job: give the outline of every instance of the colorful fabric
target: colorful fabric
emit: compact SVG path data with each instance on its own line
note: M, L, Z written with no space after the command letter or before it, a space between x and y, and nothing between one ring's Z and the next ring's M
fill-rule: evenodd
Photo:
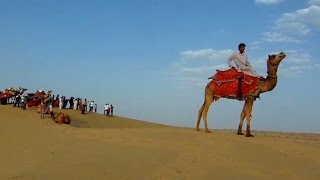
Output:
M210 83L210 85L214 90L214 92L215 96L220 97L235 99L237 99L244 100L240 97L246 97L244 96L250 95L257 89L258 89L259 82L259 78L251 76L242 72L238 72L235 68L231 68L225 71L217 70L217 72ZM241 84L241 88L240 90L240 86Z
M4 99L13 97L15 96L11 94L6 92L2 93L1 91L0 95L0 99Z

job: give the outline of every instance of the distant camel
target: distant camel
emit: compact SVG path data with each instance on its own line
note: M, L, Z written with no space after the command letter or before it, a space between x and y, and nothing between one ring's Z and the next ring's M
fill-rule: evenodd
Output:
M15 96L19 94L21 95L28 89L20 87L18 89L14 88L10 87L12 88L9 88L5 89L4 93L9 94L12 96Z
M45 92L41 90L37 90L33 97L30 98L37 98L42 99L45 101L43 102L47 104L47 101L48 103L50 99L51 101L51 96L52 90L49 90L46 94Z
M56 123L61 124L69 124L71 123L71 119L69 115L65 113L60 112L54 120Z
M280 52L279 54L273 55L268 55L267 68L268 70L266 79L258 81L258 85L256 89L252 93L248 94L244 97L245 101L244 106L242 112L240 116L240 121L237 134L240 135L244 135L242 132L242 128L245 117L247 121L246 137L254 137L251 133L250 126L252 118L252 112L253 104L257 97L262 93L270 91L274 89L277 83L277 73L278 67L282 61L286 57L286 53ZM220 98L225 98L232 99L228 97L221 97L214 92L220 91L221 93L221 88L213 89L218 86L212 86L211 83L215 83L214 75L212 81L208 83L205 89L205 97L204 102L198 113L198 118L196 128L197 131L200 131L199 127L202 116L204 120L205 132L210 134L207 123L207 115L209 108L212 103Z

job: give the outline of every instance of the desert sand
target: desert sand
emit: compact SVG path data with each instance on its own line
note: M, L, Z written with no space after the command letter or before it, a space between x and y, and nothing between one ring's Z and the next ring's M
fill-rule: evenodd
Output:
M250 138L236 135L236 130L221 130L213 129L213 133L207 134L203 131L197 132L192 128L182 128L150 123L121 117L115 117L109 118L100 114L89 114L81 115L79 111L69 110L62 110L71 116L72 125L61 125L54 123L48 116L44 121L32 107L24 111L18 108L14 108L10 105L0 105L0 140L1 144L0 153L0 179L21 180L30 179L34 180L67 179L88 179L93 180L108 179L227 179L320 179L320 134L268 132L252 132L257 136ZM55 109L56 114L59 109Z

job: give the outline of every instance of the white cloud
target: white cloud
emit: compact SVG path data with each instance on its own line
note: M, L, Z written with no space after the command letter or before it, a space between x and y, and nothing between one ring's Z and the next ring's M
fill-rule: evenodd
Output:
M255 3L260 4L265 4L269 5L274 4L278 4L284 1L285 0L255 0Z
M312 5L320 5L320 0L309 0L309 4Z
M197 59L201 58L210 59L221 60L221 59L225 60L227 57L231 55L233 51L230 49L223 50L205 49L201 49L203 50L199 50L191 51L193 50L187 51L185 51L179 54L185 58L193 59Z
M312 69L320 69L320 67L317 68L318 65L312 63L312 57L309 52L300 50L284 50L287 56L281 66L283 66L279 70L279 72L284 74L284 75L292 77L293 76L297 76L302 74L307 69L311 67L315 67ZM259 74L264 76L267 72L267 65L266 63L268 58L268 54L276 54L280 52L271 52L269 53L259 57L252 57L250 61L253 67L258 73Z
M312 62L311 59L312 58L310 54L307 52L300 51L294 50L287 50L285 51L287 55L286 61L289 63L294 64L308 64Z
M304 73L305 72L309 71L315 68L311 65L303 65L301 66L292 66L285 68L282 70L281 71L285 76L294 77L298 76Z
M181 72L198 73L203 73L208 74L206 73L214 72L218 69L224 69L228 67L227 63L225 64L216 65L212 65L197 67L187 67L183 68L180 70Z
M283 34L276 32L265 32L267 33L263 33L263 37L262 39L267 42L271 42L284 43L297 43L301 42L299 40L292 37L287 36Z
M288 34L297 35L306 35L310 33L311 29L304 24L300 23L301 22L296 22L292 21L292 22L280 20L278 22L277 20L275 27L272 29L277 30L284 32ZM281 22L282 21L284 22Z
M170 79L177 82L180 88L195 88L200 86L203 87L208 81L207 77L210 77L216 73L216 70L224 70L228 68L227 61L227 57L234 51L228 50L230 49L224 50L205 49L201 50L193 50L181 52L180 55L183 58L178 61L184 61L178 66L173 66L172 72L173 72ZM305 72L316 70L320 70L320 64L314 64L312 61L312 57L310 53L306 50L298 50L288 49L284 51L287 55L279 70L279 74L280 74L286 77L294 77L302 75ZM259 56L253 57L255 56L250 57L250 62L255 70L262 76L266 76L267 70L267 64L268 54L276 54L280 52L268 52L267 54ZM225 62L221 64L221 59L225 60ZM189 57L198 61L188 59ZM197 60L201 59L201 61Z
M288 77L296 77L306 72L320 69L319 66L320 68L319 64L314 64L312 61L312 56L307 52L305 52L301 50L286 50L287 58L286 56L285 62L286 62L283 69L279 72Z
M179 53L182 58L178 61L173 63L173 67L171 77L170 79L177 82L180 88L192 88L201 86L202 88L208 82L208 78L212 76L218 69L221 70L227 69L228 66L227 61L228 57L234 52L230 49L215 49L207 48L209 49L190 50Z
M307 8L301 9L291 13L285 13L281 15L279 19L276 20L274 29L283 32L291 34L300 35L306 35L310 32L312 27L319 28L320 28L320 18L319 20L320 14L320 7L315 5L312 5Z
M207 79L203 78L186 77L179 77L175 78L169 78L178 82L178 88L184 88L182 89L189 88L200 87L204 87L205 85L208 81Z

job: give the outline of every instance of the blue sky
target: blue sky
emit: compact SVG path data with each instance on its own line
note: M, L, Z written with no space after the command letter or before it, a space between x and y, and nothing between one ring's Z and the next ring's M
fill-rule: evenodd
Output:
M155 122L187 127L194 127L196 123L197 113L203 102L204 90L207 80L217 69L226 67L226 60L242 41L247 44L247 50L251 63L260 74L266 76L266 55L282 51L288 54L279 69L279 79L277 87L272 91L261 95L261 100L257 100L254 107L252 127L256 130L293 131L300 132L320 132L319 109L320 89L318 75L320 68L318 44L320 37L320 0L301 1L285 0L250 0L242 1L226 0L222 1L196 0L177 1L171 0L109 0L105 1L99 0L90 1L80 0L56 0L4 1L0 0L0 89L23 86L29 88L28 92L33 92L39 89L45 90L52 89L55 94L80 97L97 101L100 113L104 103L112 103L115 107L115 114ZM209 114L209 128L237 128L243 103L235 100L222 99L212 105Z

